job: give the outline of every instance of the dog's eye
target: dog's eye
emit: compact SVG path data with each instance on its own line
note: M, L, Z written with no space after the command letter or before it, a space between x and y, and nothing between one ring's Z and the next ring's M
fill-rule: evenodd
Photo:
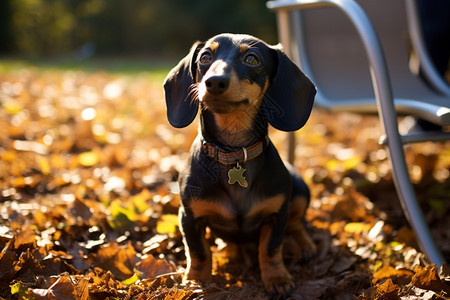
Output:
M211 62L212 60L212 55L208 52L204 52L206 53L201 54L199 61L202 64L207 64Z
M254 54L250 54L245 57L244 62L249 65L255 66L259 64L260 62L259 58Z

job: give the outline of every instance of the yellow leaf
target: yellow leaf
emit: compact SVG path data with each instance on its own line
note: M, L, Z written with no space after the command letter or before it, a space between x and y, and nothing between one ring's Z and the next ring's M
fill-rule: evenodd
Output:
M98 163L99 159L98 154L95 152L91 151L89 152L85 152L80 154L79 157L79 162L82 166L86 167L90 167L95 165Z
M333 171L337 170L340 164L341 163L337 160L335 159L330 159L326 164L326 168L331 171Z
M354 156L345 160L344 161L344 165L346 170L349 170L355 168L357 166L362 162L361 158L357 155Z
M0 155L0 156L3 161L12 162L16 160L17 158L17 152L9 150L4 150Z
M113 200L108 208L110 212L112 219L111 221L110 219L110 225L114 228L128 228L128 227L133 225L133 224L138 218L138 217L132 208L127 208L122 206L122 201L118 200Z
M39 157L37 162L39 167L40 167L41 172L45 175L51 174L49 173L51 172L50 167L49 160L45 157Z
M120 282L123 284L126 285L130 285L135 283L140 279L137 273L133 273L135 274L131 277Z
M370 230L372 226L371 225L359 222L349 222L351 223L347 223L344 228L345 232L352 233L359 233Z
M393 241L389 244L394 251L399 251L403 249L404 245L401 243L394 241Z
M16 283L12 285L10 285L11 290L11 294L18 294L19 298L22 299L28 299L28 290L23 283L19 281L19 282Z
M137 213L144 213L147 209L151 208L151 207L148 202L148 201L152 196L151 192L147 189L143 189L142 192L132 197L131 198L130 200L133 204Z
M177 229L178 223L178 217L177 215L169 214L165 214L167 215L163 215L157 223L156 229L158 233L164 234L165 233L175 233Z
M23 105L17 101L11 100L9 101L5 101L3 104L4 109L5 109L8 114L16 114L23 110Z

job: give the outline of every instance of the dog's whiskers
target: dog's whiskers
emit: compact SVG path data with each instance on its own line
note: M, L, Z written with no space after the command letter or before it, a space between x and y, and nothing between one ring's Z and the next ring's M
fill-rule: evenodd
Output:
M190 97L191 99L191 104L196 101L199 101L198 95L199 91L198 87L199 85L199 83L195 83L191 85L190 84L189 91L187 97L187 98Z

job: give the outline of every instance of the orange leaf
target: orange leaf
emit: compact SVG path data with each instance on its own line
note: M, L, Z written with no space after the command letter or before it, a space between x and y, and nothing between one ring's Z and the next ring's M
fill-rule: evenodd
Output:
M119 280L125 280L133 275L133 269L136 264L137 260L136 252L134 248L130 242L125 246L118 245L117 243L111 242L110 244L100 248L97 254L91 254L88 259L86 263L96 266L98 266L106 270L108 270Z
M20 231L15 237L14 248L16 249L20 247L22 245L28 244L32 244L36 243L35 233L31 228L27 228L27 229Z
M439 293L443 290L450 296L450 287L446 284L440 280L438 273L438 268L435 264L423 268L419 266L415 269L416 273L412 279L411 284L419 288L432 290Z
M173 270L171 266L166 260L162 259L156 259L151 255L149 255L149 256L142 260L137 264L135 269L141 274L143 278L147 279L148 278L153 278L163 274L165 274L173 272Z
M77 299L81 300L85 300L89 299L89 279L85 278L82 278L78 283L75 288L75 295Z
M402 284L406 284L410 282L411 278L414 274L415 273L410 270L404 269L396 269L391 266L385 266L373 274L372 284L373 283L374 284L379 282L383 279L387 278L391 279L394 283Z
M398 293L400 289L400 287L392 282L392 280L388 278L384 283L375 286L377 295L382 295L382 298L378 298L381 299L386 300L390 300L390 299L394 300L398 299Z

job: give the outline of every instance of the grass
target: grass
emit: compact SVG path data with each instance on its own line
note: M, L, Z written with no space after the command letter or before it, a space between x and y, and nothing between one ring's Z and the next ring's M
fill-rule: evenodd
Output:
M81 71L89 73L100 72L107 72L112 74L135 75L144 73L149 75L153 80L162 82L168 72L176 63L176 59L172 60L152 57L95 57L83 60L73 58L37 59L32 59L9 57L4 58L0 58L0 73L4 73L19 69L29 68L44 71Z

